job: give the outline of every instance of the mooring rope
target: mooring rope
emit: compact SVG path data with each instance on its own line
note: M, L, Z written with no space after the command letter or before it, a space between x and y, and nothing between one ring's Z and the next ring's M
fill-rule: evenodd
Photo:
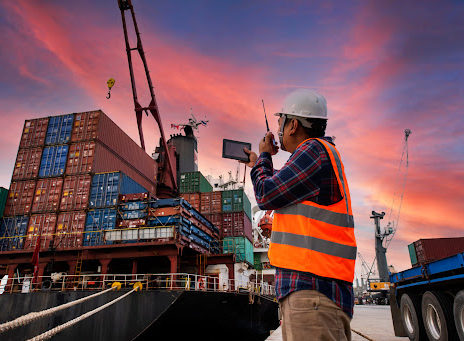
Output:
M60 305L56 307L50 308L42 311L36 312L32 312L17 318L14 320L4 323L0 325L0 334L8 330L13 329L20 326L23 326L33 321L56 312L81 303L85 301L103 294L109 291L114 290L114 287L102 291L88 296L87 296L77 300Z
M367 336L360 332L353 329L351 329L353 332L370 341L375 341L375 340Z
M89 317L111 305L121 300L135 291L137 291L137 287L127 293L101 306L78 317L65 323L43 333L26 341L38 341L47 340L63 330L83 320L88 317Z

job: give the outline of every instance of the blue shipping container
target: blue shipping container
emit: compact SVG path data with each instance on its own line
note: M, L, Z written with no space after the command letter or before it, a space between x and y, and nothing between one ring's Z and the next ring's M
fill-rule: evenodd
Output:
M112 241L104 242L104 234L103 230L110 230L114 229L116 225L117 215L117 211L114 209L107 208L105 209L99 209L91 210L87 213L86 220L83 242L83 246L94 246L106 244L112 244Z
M87 214L86 218L85 231L90 231L109 230L114 229L116 225L117 213L116 209L107 208L101 209L90 210Z
M126 211L137 210L143 210L147 208L148 207L148 203L141 201L136 201L134 202L129 202L122 205L122 210Z
M3 218L0 227L0 251L5 251L18 249L22 249L23 247L25 237L29 220L29 217L25 216L17 216L9 218Z
M71 138L71 136L73 125L74 117L73 113L68 115L50 117L48 125L47 133L46 134L45 145L52 145L65 144L69 142Z
M61 146L45 147L42 156L39 172L39 177L53 177L63 175L65 170L67 158L68 150L68 145L63 145Z
M126 220L131 219L139 219L144 218L149 214L145 211L141 210L133 210L131 211L124 211L122 215L122 219Z
M166 207L170 207L181 206L188 210L192 209L192 207L190 203L189 202L182 198L177 198L175 199L171 198L167 198L165 199L158 199L150 203L150 207L155 208Z
M89 207L93 208L110 207L118 204L118 198L120 194L127 194L147 192L147 190L128 176L121 172L114 172L110 173L103 173L95 174L92 179L90 194Z
M147 222L147 226L153 227L156 226L177 226L182 225L186 226L190 231L190 221L183 217L178 215L172 215L170 216L163 216L153 217L149 220Z

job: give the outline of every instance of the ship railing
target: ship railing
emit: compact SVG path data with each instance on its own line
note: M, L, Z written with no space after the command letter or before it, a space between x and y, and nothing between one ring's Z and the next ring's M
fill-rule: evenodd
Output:
M85 273L77 275L71 275L64 273L55 273L49 276L41 276L33 283L33 276L16 277L4 280L0 284L0 294L5 293L25 293L41 291L101 290L115 285L125 288L132 288L136 283L143 290L177 290L194 291L217 292L236 292L256 294L271 297L275 296L275 287L265 282L255 282L240 280L225 279L218 275L203 275L183 273L159 273L137 274L103 274Z

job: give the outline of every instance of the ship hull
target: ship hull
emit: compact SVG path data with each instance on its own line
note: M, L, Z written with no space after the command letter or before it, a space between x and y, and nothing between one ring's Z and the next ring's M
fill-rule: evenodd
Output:
M269 335L269 331L277 328L279 324L277 303L263 297L256 296L250 300L249 294L220 292L169 291L163 291L135 292L111 306L57 334L52 340L68 341L75 340L125 340L157 340L162 335L174 340L185 340L186 337L204 340L264 340ZM69 302L94 293L90 291L73 291L69 292L39 292L27 294L5 294L0 296L0 324L33 311L38 311ZM98 307L122 295L124 291L107 293L26 325L7 332L0 335L2 340L25 340L40 334Z

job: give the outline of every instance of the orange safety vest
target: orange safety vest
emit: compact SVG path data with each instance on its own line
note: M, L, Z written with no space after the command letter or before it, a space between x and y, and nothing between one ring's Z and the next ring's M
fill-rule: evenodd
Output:
M305 201L282 208L275 211L273 220L271 241L268 254L272 266L311 273L319 276L341 280L348 282L353 282L357 249L354 231L354 223L348 186L339 153L333 145L321 139L316 139L324 146L329 156L343 199L336 203L328 206L320 205L311 201Z

